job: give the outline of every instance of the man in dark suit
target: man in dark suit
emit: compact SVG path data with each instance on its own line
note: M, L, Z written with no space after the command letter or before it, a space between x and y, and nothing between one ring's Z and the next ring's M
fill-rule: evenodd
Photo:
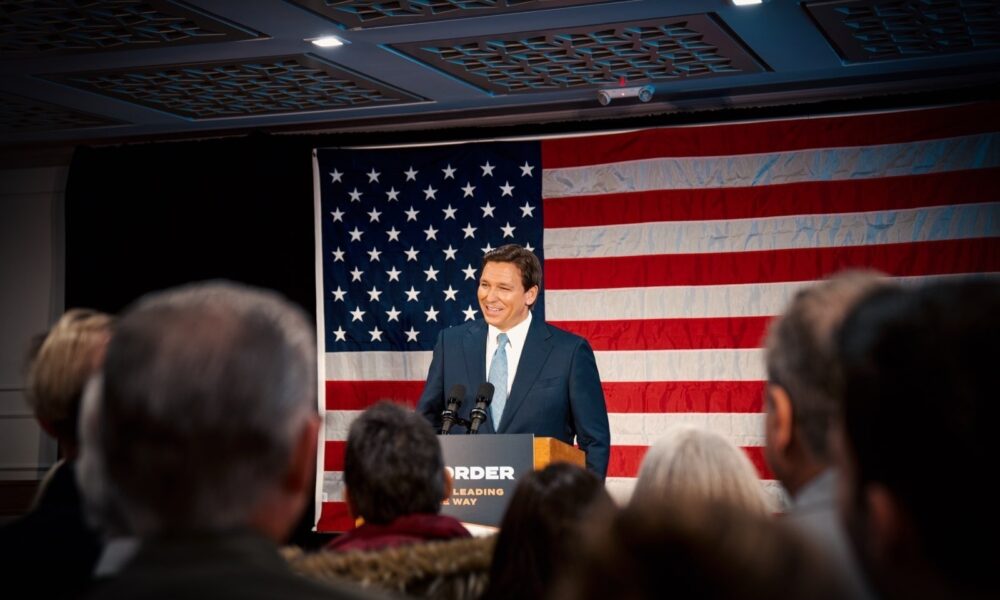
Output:
M476 391L483 382L493 383L495 390L488 417L478 431L486 433L531 433L573 443L574 437L585 454L588 469L603 479L606 475L610 443L608 416L593 351L584 339L532 317L531 309L537 299L541 283L541 266L536 256L525 248L512 244L495 249L484 256L478 290L478 299L484 320L477 320L442 331L436 345L418 410L437 428L441 427L441 414L445 407L445 392L458 383L467 389L458 416L469 420ZM464 428L457 426L450 431L464 433Z

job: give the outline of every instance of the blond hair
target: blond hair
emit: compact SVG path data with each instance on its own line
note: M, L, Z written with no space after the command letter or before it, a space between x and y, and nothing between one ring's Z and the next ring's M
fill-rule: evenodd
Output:
M71 309L65 313L51 329L38 349L29 367L27 381L27 399L37 419L48 424L61 441L76 441L76 425L82 391L89 377L99 368L111 331L113 319L110 315L87 309Z
M631 504L658 504L671 507L682 501L711 501L729 504L757 514L771 514L774 510L771 500L747 455L731 441L718 433L691 425L686 424L673 427L650 448L643 460L631 500Z

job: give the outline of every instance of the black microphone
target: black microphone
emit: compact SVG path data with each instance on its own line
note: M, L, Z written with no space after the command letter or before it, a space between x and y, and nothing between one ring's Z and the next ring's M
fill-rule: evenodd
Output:
M471 423L467 433L472 434L478 433L478 429L483 421L487 420L487 414L486 409L492 401L493 396L495 389L493 384L486 382L479 387L475 400L475 406L471 412Z
M460 384L455 384L449 392L446 398L446 407L442 414L442 422L441 435L447 434L457 419L457 413L461 405L466 393L466 389L464 385Z

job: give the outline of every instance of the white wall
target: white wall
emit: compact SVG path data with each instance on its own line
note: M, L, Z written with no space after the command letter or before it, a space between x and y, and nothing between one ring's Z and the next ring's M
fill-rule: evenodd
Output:
M56 444L39 429L24 399L24 362L30 338L46 330L64 310L63 282L64 248L63 221L64 193L68 168L63 160L62 166L0 168L0 480L28 480L40 478L56 459Z

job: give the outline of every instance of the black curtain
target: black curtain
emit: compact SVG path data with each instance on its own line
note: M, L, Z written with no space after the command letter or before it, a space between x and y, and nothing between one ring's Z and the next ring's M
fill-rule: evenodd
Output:
M66 195L66 307L91 307L115 313L146 292L198 280L223 278L277 290L315 315L313 205L311 149L301 140L253 134L239 139L78 149L71 165Z
M66 195L66 307L89 307L116 314L142 294L193 281L222 278L277 290L315 317L314 244L311 145L303 139L253 135L240 139L77 149L71 166ZM332 536L311 533L314 506L310 503L290 542L314 549Z

